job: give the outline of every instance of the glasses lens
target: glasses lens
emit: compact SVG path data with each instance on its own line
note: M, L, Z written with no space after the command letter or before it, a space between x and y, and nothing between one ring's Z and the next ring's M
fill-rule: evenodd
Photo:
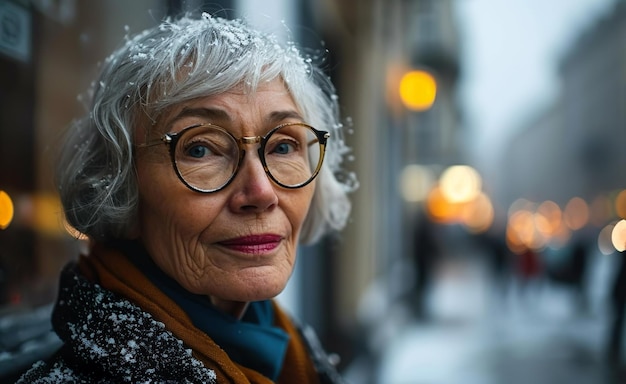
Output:
M267 167L269 172L274 179L285 186L293 187L298 186L307 182L314 177L316 171L321 161L321 145L315 132L308 126L297 124L291 124L282 127L275 131L268 137L264 154Z
M224 131L213 126L200 126L186 130L179 139L175 151L175 160L177 169L182 179L197 190L208 191L216 190L226 185L235 173L238 161L238 145L234 138Z

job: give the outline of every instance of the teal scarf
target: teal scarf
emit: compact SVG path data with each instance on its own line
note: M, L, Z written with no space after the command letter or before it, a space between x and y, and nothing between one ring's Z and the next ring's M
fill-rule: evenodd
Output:
M141 245L136 243L124 244L124 248L130 259L146 276L153 284L159 288L185 311L195 326L204 332L216 342L229 356L232 360L241 365L255 370L276 382L281 371L289 339L288 334L278 327L273 326L274 316L272 305L269 300L250 303L244 315L241 320L217 310L206 296L190 293L162 271L152 260Z

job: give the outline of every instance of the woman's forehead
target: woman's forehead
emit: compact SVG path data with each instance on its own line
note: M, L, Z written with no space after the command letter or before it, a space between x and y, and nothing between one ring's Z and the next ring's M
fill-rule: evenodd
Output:
M189 118L200 118L216 122L232 122L241 116L255 114L261 118L274 121L279 120L284 120L289 118L302 119L301 114L298 110L292 96L282 82L272 81L262 85L252 92L244 92L240 87L220 94L197 98L177 104L168 109L159 120L159 124L165 128L171 126L178 120Z

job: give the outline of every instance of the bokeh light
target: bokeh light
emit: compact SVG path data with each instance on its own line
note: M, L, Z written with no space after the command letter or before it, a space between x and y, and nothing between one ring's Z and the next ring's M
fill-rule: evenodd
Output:
M406 166L402 171L400 178L400 188L402 196L406 202L420 202L426 199L435 182L435 177L432 171L428 167L415 164L411 164Z
M440 187L436 185L436 187L432 189L428 195L426 202L427 211L431 219L436 222L442 223L450 221L450 218L454 217L456 212L456 208L447 200Z
M563 214L563 219L567 227L572 230L578 230L584 227L588 223L590 215L589 207L585 200L579 197L575 197L570 199L566 205Z
M624 219L618 222L614 227L611 233L611 238L612 244L617 251L622 252L626 251L626 220Z
M559 206L554 202L549 200L540 204L537 208L537 215L539 215L543 218L542 225L537 227L544 236L553 237L559 230L561 226L562 222L562 212Z
M482 181L478 172L471 167L466 165L456 165L448 168L444 171L440 178L441 191L447 200L453 203L462 203L471 201L479 195L482 187Z
M0 230L4 230L9 226L13 219L14 213L14 206L12 200L6 191L0 190Z
M401 79L399 89L400 97L404 105L409 109L416 111L424 111L430 108L435 102L437 90L437 84L433 75L426 71L422 70L413 70L405 74Z
M487 231L493 223L495 214L493 205L487 195L481 192L475 199L468 203L464 204L461 214L461 219L466 228L473 233L481 233Z
M538 204L526 199L517 199L510 207L508 213L507 236L507 244L512 251L518 254L527 250L539 251L547 247L558 249L565 246L572 236L572 231L566 223L566 216L570 215L568 220L573 221L576 227L581 228L586 222L586 215L581 216L577 214L585 211L586 204L580 199L574 199L568 203L570 213L565 214L567 210L562 210L558 204L551 200L547 200Z
M605 255L609 255L615 252L615 248L613 245L612 236L613 230L615 226L614 224L608 224L601 230L598 236L597 242L598 248L601 253Z

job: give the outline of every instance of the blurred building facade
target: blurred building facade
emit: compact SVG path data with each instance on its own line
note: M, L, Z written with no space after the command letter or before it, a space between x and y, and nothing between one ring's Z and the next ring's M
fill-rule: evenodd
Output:
M87 2L67 0L45 1L1 0L0 5L4 30L13 26L17 38L8 49L1 48L8 36L0 38L0 187L11 196L15 209L14 219L0 234L1 316L17 310L28 310L54 300L59 270L85 245L65 232L60 206L51 179L54 149L64 128L75 118L84 113L85 93L97 72L97 66L120 42L123 37L155 24L166 15L201 9L228 17L241 15L250 18L271 12L274 20L284 20L293 35L303 46L321 50L328 49L327 68L338 89L347 133L346 140L353 149L353 159L345 165L357 174L361 186L353 195L353 215L347 228L337 236L331 236L318 246L303 250L286 300L303 319L316 327L330 350L355 354L353 340L359 337L359 311L363 304L363 294L379 276L383 276L410 251L410 240L414 206L402 200L399 190L401 172L407 164L419 164L432 168L434 173L463 159L457 141L459 125L456 98L456 84L459 74L459 42L455 25L452 0L365 0L320 1L308 0L274 2L273 10L257 1L204 1L158 0ZM406 109L397 95L401 75L411 69L423 69L432 74L437 82L436 102L427 111L415 112Z
M416 206L403 201L400 192L400 174L408 164L418 164L432 168L435 173L461 158L456 135L459 125L456 101L456 83L459 73L459 46L452 1L427 0L415 1L395 1L372 0L325 2L319 22L320 28L335 46L328 46L339 65L335 78L345 111L352 120L354 134L347 137L354 150L354 162L348 164L357 174L361 186L353 196L354 211L350 223L340 236L338 244L339 252L334 262L337 281L334 292L336 298L335 323L347 331L354 328L359 311L371 304L363 301L363 295L378 278L387 276L411 251L412 228ZM415 112L406 108L397 94L402 76L412 69L420 69L431 73L437 81L437 94L435 103L425 111ZM383 283L386 299L393 300L394 292L405 282L392 279ZM385 308L378 308L380 314L384 316Z
M591 205L601 196L608 196L626 187L626 152L623 147L626 142L626 77L625 73L626 63L626 3L619 1L612 11L581 35L564 55L558 68L561 81L561 92L554 104L546 108L531 121L522 126L510 142L501 165L501 187L500 202L503 207L509 207L520 197L536 202L551 200L564 207L571 198L580 197ZM610 214L605 221L612 219Z

